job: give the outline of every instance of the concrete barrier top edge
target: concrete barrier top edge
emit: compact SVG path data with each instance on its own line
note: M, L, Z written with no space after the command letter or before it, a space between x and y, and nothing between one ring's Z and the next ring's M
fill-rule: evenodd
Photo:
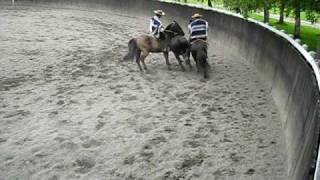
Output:
M165 0L157 0L155 1L160 1L166 3L177 4L190 7L203 9L206 10L210 10L239 18L243 19L250 22L254 23L267 29L270 31L274 32L274 33L288 41L291 45L297 49L299 53L303 56L306 61L312 68L316 77L319 91L320 93L320 71L319 67L315 61L315 59L297 42L287 34L269 25L250 18L246 19L242 15L225 10L218 9L216 8L206 7L199 5L193 5L181 2L176 2Z

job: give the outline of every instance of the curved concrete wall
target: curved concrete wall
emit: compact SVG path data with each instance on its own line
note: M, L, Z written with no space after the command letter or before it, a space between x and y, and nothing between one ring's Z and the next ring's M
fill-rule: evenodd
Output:
M169 16L173 17L185 26L188 22L190 15L195 12L201 12L209 22L210 26L210 38L218 41L224 46L234 53L254 64L269 86L272 94L280 112L281 116L284 133L286 137L288 160L288 179L293 180L305 180L313 178L318 145L319 129L319 81L320 77L318 68L309 54L308 54L296 43L286 35L260 23L246 20L237 15L222 12L209 9L198 9L194 7L176 4L172 4L149 0L34 0L35 3L46 4L57 7L88 8L102 9L110 7L119 9L126 14L134 13L151 14L151 9L162 9L166 11ZM11 2L7 0L1 0L4 2Z

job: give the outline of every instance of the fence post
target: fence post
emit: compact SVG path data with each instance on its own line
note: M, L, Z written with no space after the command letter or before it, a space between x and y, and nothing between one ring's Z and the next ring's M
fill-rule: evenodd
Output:
M14 6L15 0L12 0L12 6Z

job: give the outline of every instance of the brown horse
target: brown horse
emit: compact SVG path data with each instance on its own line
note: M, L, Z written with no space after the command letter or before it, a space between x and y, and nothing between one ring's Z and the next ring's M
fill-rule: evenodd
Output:
M151 53L163 53L165 58L168 69L170 70L170 64L168 58L169 54L168 49L172 50L176 57L182 70L185 70L179 57L179 55L183 55L185 59L188 57L187 53L190 46L188 40L184 37L184 33L182 29L178 23L174 21L174 22L167 26L164 31L164 35L165 39L163 40L158 40L151 36L145 35L141 35L137 37L130 40L128 44L129 52L124 58L124 60L133 60L135 57L138 67L142 72L142 68L139 61L141 61L145 70L147 69L145 62L146 57ZM167 45L169 48L166 47L166 43Z

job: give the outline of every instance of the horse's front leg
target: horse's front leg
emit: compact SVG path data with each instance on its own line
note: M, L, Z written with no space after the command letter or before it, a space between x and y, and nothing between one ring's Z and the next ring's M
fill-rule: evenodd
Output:
M170 52L167 51L163 52L165 58L166 64L168 68L168 70L171 70L169 60L169 53Z
M185 72L185 69L182 63L182 59L181 61L179 54L174 52L174 54L176 58L177 59L180 66L183 72L184 70Z

